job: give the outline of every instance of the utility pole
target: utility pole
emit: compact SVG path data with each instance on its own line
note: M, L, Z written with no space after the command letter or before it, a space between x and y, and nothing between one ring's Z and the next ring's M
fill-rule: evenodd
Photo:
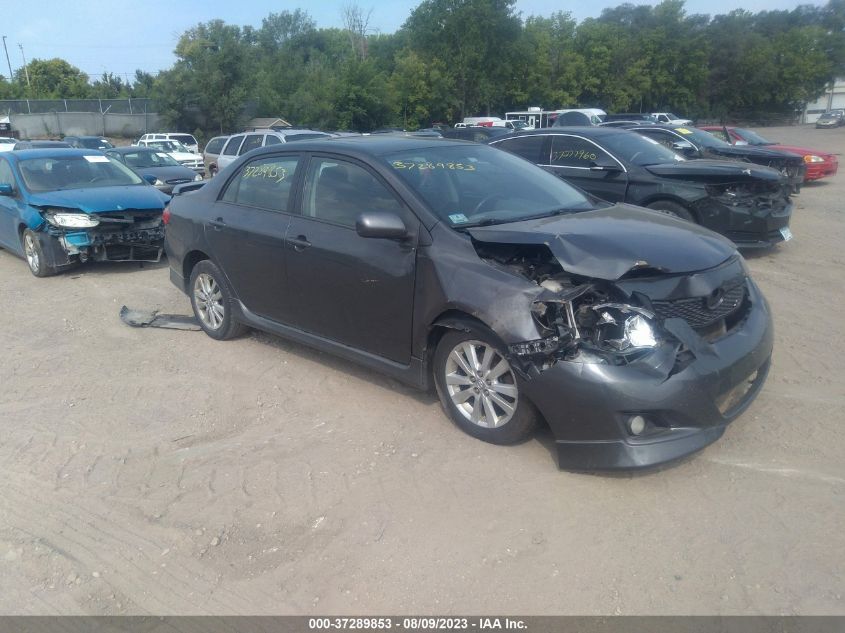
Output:
M12 71L8 51L6 44L6 40L7 36L3 35L2 37L3 41L3 44L9 70L9 78L10 84L13 80Z
M23 65L27 82L28 89L29 88L31 88L30 80L27 66L23 48L22 44L18 44L21 51L23 61Z

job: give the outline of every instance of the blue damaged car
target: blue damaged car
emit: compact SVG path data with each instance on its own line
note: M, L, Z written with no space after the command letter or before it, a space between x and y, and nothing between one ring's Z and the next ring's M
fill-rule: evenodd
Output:
M0 246L24 258L35 276L42 277L54 274L77 263L88 261L157 261L161 258L164 232L162 213L169 198L121 163L93 150L75 149L41 149L2 153L0 157Z

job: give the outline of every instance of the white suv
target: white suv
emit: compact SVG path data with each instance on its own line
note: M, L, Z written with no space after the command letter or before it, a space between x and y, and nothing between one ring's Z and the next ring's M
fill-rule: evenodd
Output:
M259 129L251 132L233 135L229 139L217 159L217 165L218 171L229 165L239 156L253 149L268 145L304 140L322 138L331 138L332 134L306 129L264 130Z
M156 149L167 154L181 165L189 168L203 175L205 174L205 169L202 155L190 151L183 145L179 142L174 140L159 140L155 139L147 140L141 139L135 145Z
M141 141L160 140L173 140L181 143L193 153L199 153L199 145L196 139L193 135L184 133L149 133L142 135L136 144L142 144Z

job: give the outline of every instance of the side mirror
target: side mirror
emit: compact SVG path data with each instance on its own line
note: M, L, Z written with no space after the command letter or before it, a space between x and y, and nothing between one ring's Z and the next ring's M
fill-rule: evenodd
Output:
M367 238L398 239L402 239L408 236L408 231L403 221L398 215L387 212L366 212L359 215L356 221L356 230L359 236Z
M158 178L154 175L150 174L145 174L141 177L147 182L151 185L154 185L157 179Z
M590 171L597 172L616 172L623 171L619 164L614 161L610 160L600 160L600 161L591 163L590 167Z
M2 183L4 184L0 184L0 196L14 196L14 189L12 185L7 183Z
M698 151L694 145L686 141L676 141L672 143L671 148L675 151L679 152L687 156L698 156Z

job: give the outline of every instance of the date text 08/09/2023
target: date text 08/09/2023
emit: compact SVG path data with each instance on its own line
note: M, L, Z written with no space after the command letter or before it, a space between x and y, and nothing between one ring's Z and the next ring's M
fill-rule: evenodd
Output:
M388 630L392 629L416 631L424 630L527 630L527 624L522 620L518 619L494 617L476 617L472 618L454 617L378 617L371 618L362 617L328 617L324 618L309 618L309 630L334 630L338 629L355 630Z

